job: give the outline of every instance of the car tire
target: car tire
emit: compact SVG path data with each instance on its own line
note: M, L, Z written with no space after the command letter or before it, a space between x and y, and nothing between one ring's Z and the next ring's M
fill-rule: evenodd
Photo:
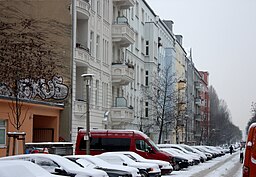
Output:
M173 167L175 171L179 171L181 169L179 164L177 164Z
M144 170L143 170L140 172L141 176L142 177L148 177L149 176L147 172Z

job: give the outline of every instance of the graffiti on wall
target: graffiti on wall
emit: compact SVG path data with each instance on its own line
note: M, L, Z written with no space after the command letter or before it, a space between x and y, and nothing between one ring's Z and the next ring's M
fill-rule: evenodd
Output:
M40 79L36 80L28 78L24 79L20 79L18 82L18 96L19 98L28 99L35 99L37 96L44 100L47 99L64 100L68 95L68 86L66 86L63 82L63 78L58 76L54 76L51 80L47 81L44 79ZM13 95L14 92L5 84L0 84L0 95L9 96Z

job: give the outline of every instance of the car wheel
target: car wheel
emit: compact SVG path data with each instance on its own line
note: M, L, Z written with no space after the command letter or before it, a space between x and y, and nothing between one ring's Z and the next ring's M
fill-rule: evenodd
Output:
M181 169L179 165L180 164L176 164L174 167L175 172L176 171L179 171Z
M148 177L148 173L147 172L143 170L143 171L140 172L141 176L142 177Z

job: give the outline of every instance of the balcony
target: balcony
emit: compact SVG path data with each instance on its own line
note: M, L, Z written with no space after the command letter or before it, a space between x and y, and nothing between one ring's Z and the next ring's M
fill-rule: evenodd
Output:
M112 119L111 119L113 126L114 124L125 123L129 123L133 121L134 119L134 113L133 109L131 109L127 107L112 107L111 110L111 115Z
M199 106L202 106L203 104L202 99L200 98L196 98L195 100L195 104Z
M203 91L203 87L201 83L199 81L195 81L195 88L199 91Z
M75 53L75 61L79 64L77 65L88 66L89 64L90 58L89 49L85 47L84 47L80 44L76 44Z
M135 0L113 0L113 4L120 7L120 9L127 9L135 5Z
M77 17L79 19L89 19L90 15L90 7L89 0L76 0Z
M114 86L117 85L123 85L123 86L127 85L131 82L133 81L134 69L133 65L117 63L112 63L112 83Z
M126 17L118 17L116 22L112 25L112 41L121 47L127 47L135 42L135 33L131 27L129 25L127 21Z
M74 104L74 111L75 115L81 115L81 116L85 114L86 112L86 106L85 101L78 101L76 100Z
M111 109L111 115L112 119L111 120L113 125L128 123L132 122L134 119L134 111L132 107L127 107L127 100L123 97L117 97L115 100L115 107L114 105Z

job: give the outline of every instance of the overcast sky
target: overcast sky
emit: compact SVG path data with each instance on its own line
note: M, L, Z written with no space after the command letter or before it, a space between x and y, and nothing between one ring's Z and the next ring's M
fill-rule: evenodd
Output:
M146 0L155 13L163 20L173 20L174 24L174 33L183 35L183 47L186 49L192 46L193 54L193 60L198 70L208 71L210 75L209 80L210 84L215 88L219 98L226 101L232 117L232 122L244 131L247 123L251 116L251 106L252 102L256 102L256 18L256 0Z

